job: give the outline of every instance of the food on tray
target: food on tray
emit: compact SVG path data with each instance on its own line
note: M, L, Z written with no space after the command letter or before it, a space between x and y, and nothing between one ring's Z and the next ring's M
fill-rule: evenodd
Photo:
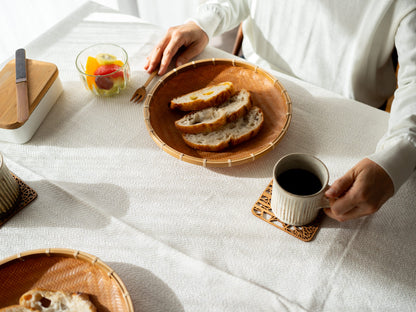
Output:
M176 128L184 133L197 133L214 131L228 122L233 121L244 115L248 112L252 105L250 93L247 90L243 89L218 106L207 108L189 113L175 122Z
M209 107L217 106L221 104L229 98L234 92L234 85L230 82L223 82L216 85L211 86L191 92L171 100L170 107L173 109L178 109L183 111L187 111L200 110Z
M24 307L24 306L17 305L13 305L11 306L10 306L3 308L0 309L0 312L33 312L36 310L29 309Z
M113 93L117 93L119 89L123 89L125 86L125 81L124 72L122 68L124 64L114 56L110 54L105 53L101 53L93 57L94 56L89 56L86 63L86 68L85 73L90 76L87 76L87 84L90 89L96 88L98 91L102 90L108 95Z
M174 123L181 134L183 139L188 146L204 151L215 152L221 151L229 147L237 145L246 141L257 135L263 125L264 117L261 108L257 106L253 106L250 92L245 89L235 92L232 82L225 82L203 88L173 99L171 102L171 109L177 108L184 111L191 110L193 112L188 113Z
M257 135L262 126L264 119L262 110L258 106L253 106L246 115L243 116L234 121L227 123L220 128L214 131L195 134L183 133L182 136L185 142L190 146L199 150L215 152L220 151L228 147L237 145L246 141Z
M23 294L20 298L19 303L21 305L14 305L0 309L0 312L34 312L38 311L45 312L95 312L96 308L89 299L88 295L79 293L71 293L60 291L56 291L37 289L32 289Z

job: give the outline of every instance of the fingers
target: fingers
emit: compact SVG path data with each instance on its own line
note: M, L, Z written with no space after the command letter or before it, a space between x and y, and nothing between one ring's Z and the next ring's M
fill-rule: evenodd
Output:
M147 62L143 68L150 73L151 73L159 67L158 75L162 75L166 72L169 65L172 59L183 43L183 41L181 41L176 37L172 35L172 29L166 35L155 47L147 58Z
M177 57L176 66L180 66L188 62L193 58L200 54L203 50L205 47L205 45L201 44L193 44L187 48Z
M335 181L325 193L325 197L326 196L331 199L332 198L336 198L341 196L352 186L354 182L354 178L353 174L350 170L347 174Z
M350 210L343 214L335 214L332 209L328 208L325 208L324 211L327 216L340 222L344 222L350 220L366 216L372 213L366 206L359 205L357 206L353 206Z
M163 40L158 43L147 58L147 61L144 67L144 69L150 73L151 73L155 70L156 70L160 63L163 55L163 52L167 43L168 42L166 36Z
M358 216L353 213L359 206L360 203L356 200L355 195L353 189L349 189L342 193L337 197L333 197L331 198L328 196L330 200L330 208L325 208L324 211L328 216L338 221L342 222Z
M173 58L179 49L179 48L183 46L184 42L183 38L179 36L175 35L177 36L172 36L171 39L164 50L161 58L160 63L159 75L163 75L167 70L169 65L171 62Z
M394 194L394 187L391 179L387 173L380 166L368 159L363 159L342 177L334 182L325 194L330 200L330 207L323 210L330 217L341 222L348 220L353 219L372 214L380 209L380 207Z
M203 51L209 40L206 34L200 27L191 21L186 24L170 28L164 38L157 44L148 57L145 66L144 64L144 69L150 73L157 69L159 67L158 75L163 75L167 70L169 65L176 54L179 54L176 63L177 66L187 62L192 58L196 56ZM184 51L181 50L182 47L185 47Z
M340 217L346 214L355 207L356 203L351 198L351 192L348 192L353 185L354 181L354 176L352 170L350 170L342 177L335 181L325 193L325 196L330 200L330 204L331 208L328 208L324 210L329 217L339 220L340 221Z

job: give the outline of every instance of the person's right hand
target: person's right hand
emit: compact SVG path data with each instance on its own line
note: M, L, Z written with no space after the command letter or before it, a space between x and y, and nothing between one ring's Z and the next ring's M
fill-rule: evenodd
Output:
M151 53L147 58L147 61L144 68L147 72L151 73L159 67L158 75L163 75L166 71L172 59L181 47L185 47L184 51L181 51L176 60L176 66L179 66L185 63L202 52L208 43L209 39L206 33L194 22L191 21L182 25L169 28L168 32L164 37L154 48Z

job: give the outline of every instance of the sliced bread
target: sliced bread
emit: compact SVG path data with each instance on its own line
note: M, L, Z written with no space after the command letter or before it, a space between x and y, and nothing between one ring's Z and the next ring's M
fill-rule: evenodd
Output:
M32 289L21 296L19 301L20 305L36 311L47 312L95 312L96 308L89 299L88 295L84 294L61 292L63 291L55 291L36 289Z
M234 87L232 82L223 82L218 84L203 88L172 99L170 103L170 109L178 109L183 111L187 111L200 110L209 107L218 106L224 102L233 95L234 91Z
M196 134L183 133L182 136L186 144L193 148L205 151L216 152L221 151L228 147L237 145L246 141L255 136L261 129L264 119L262 110L256 106L252 106L248 113L234 121L227 123L223 126L215 131Z
M222 104L216 107L210 107L199 111L195 111L187 114L175 122L176 128L184 133L193 133L210 132L219 128L228 122L233 121L244 115L248 112L252 105L250 93L246 90L242 89Z

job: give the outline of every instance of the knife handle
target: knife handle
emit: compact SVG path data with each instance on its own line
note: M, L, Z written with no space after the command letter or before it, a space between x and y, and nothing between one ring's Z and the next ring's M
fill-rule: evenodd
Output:
M29 107L27 89L27 81L23 81L16 84L17 98L17 121L21 123L25 122L29 117Z

